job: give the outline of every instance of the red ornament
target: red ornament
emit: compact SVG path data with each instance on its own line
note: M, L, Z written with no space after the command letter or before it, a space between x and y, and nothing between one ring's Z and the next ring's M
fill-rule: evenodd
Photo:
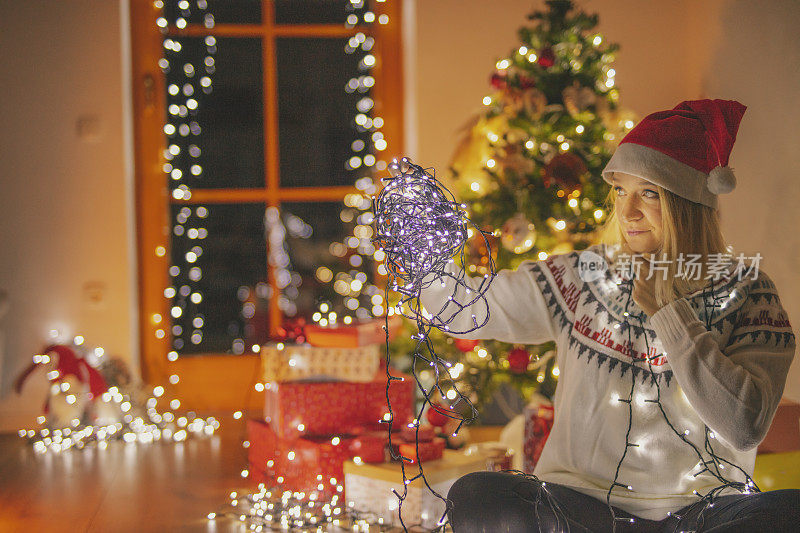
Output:
M435 427L441 427L445 425L450 419L450 417L446 415L446 408L435 404L431 404L426 414L426 418L431 425Z
M466 353L471 351L479 344L479 340L460 339L456 338L458 339L454 339L454 344L461 352Z
M553 49L550 47L545 47L538 55L537 60L537 64L544 68L548 68L553 66L555 62L555 55Z
M509 367L512 372L518 374L526 372L530 359L530 354L523 348L514 348L509 352L508 357Z
M573 190L579 186L581 176L586 173L587 169L586 165L580 157L570 152L566 152L554 156L551 160L543 169L543 181L545 186L549 187L554 183L567 190Z
M503 74L496 73L491 76L490 84L494 89L499 90L505 89L507 84L506 78L507 77Z
M535 78L530 77L526 76L519 76L518 80L519 86L523 90L532 88L536 86L536 82Z

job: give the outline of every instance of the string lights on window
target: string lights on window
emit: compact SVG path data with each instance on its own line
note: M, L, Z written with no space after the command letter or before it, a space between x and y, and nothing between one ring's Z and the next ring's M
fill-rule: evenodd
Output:
M184 29L190 19L200 17L208 30L214 27L214 15L207 11L208 5L205 0L190 3L186 0L179 0L174 7L174 20L168 20L165 13L155 21L163 35L163 56L158 63L167 80L167 118L163 128L167 146L163 153L163 169L172 198L176 200L188 200L192 197L191 185L201 182L204 170L200 158L202 153L199 140L202 134L200 118L204 96L213 93L213 76L216 71L215 58L218 42L212 34L200 39L183 39L168 35L168 27ZM179 255L172 253L173 263L169 266L170 284L164 291L164 295L170 302L170 314L173 320L168 332L171 336L173 350L169 352L168 359L173 362L184 349L197 346L203 342L205 319L200 306L205 296L198 286L203 277L203 242L208 236L208 219L211 208L201 205L172 208L172 249L184 251ZM188 47L203 49L196 61L192 61ZM163 10L165 2L155 1L154 6ZM161 339L167 331L160 329L156 333Z

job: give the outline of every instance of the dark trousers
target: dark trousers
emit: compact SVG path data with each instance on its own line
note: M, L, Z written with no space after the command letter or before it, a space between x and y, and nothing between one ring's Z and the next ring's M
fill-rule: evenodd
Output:
M615 522L606 502L556 484L544 483L532 477L503 472L475 472L458 479L449 491L448 498L452 503L449 518L455 533L492 532L520 533L527 532L611 532ZM728 532L767 533L800 532L800 490L789 489L767 492L715 497L710 508L707 501L701 501L678 511L664 520L656 521L640 518L614 507L614 514L617 518L615 531L619 533L648 532L687 532L692 531L714 533Z

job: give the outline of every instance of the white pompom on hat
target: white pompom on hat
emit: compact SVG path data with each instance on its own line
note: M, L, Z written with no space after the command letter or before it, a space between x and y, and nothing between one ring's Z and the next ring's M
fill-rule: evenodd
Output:
M660 186L686 199L714 208L718 208L718 195L731 192L736 187L736 177L728 165L730 156L746 106L734 100L705 100L683 101L671 110L655 112L647 116L625 136L602 172L604 180L611 184L612 172L620 172L640 177Z

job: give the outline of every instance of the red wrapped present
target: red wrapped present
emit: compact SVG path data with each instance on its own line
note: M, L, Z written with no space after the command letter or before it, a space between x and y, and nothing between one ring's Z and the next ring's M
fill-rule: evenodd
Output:
M339 324L324 327L317 324L310 324L305 327L306 340L314 346L323 347L356 348L371 345L383 345L386 341L385 319L379 318L347 325ZM390 341L402 324L399 316L395 315L389 318L389 335Z
M265 420L269 422L278 435L284 438L296 438L303 435L338 435L346 433L355 433L363 428L376 429L386 427L379 423L389 412L386 397L386 376L384 372L378 372L373 380L365 383L349 382L279 382L267 383L265 387ZM412 419L414 379L409 376L393 372L394 376L403 377L402 381L392 380L389 392L394 419L394 429Z
M280 438L266 423L259 420L247 420L248 446L248 455L250 475L252 480L278 486L285 490L315 492L321 497L329 497L341 491L343 483L343 463L350 458L358 463L383 462L385 458L385 450L388 439L388 432L366 432L359 435L346 435L330 437L313 437L293 439Z
M349 448L353 458L358 457L365 463L381 463L387 460L386 446L388 442L388 433L380 432L365 432L367 433L355 436L348 440L349 444Z
M758 446L758 453L770 453L794 451L800 449L800 404L784 398L780 402L775 414L770 428L764 439Z
M401 456L407 459L409 463L415 464L419 459L423 464L427 461L438 459L442 457L446 444L446 439L437 437L428 442L407 442L399 445L399 452Z
M532 473L536 464L538 461L553 424L554 416L554 410L552 405L544 405L526 407L523 413L525 420L525 424L523 448L523 470L528 473Z
M428 425L420 425L417 433L417 428L412 424L406 424L401 429L401 438L406 442L416 442L418 434L418 438L419 442L429 442L433 440L436 435L434 426Z

